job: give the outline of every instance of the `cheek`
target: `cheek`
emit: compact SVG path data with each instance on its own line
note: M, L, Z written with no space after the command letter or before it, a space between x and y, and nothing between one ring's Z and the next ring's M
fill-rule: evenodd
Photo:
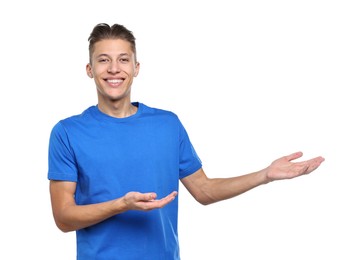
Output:
M108 67L108 64L100 63L96 62L92 65L91 70L92 74L94 75L98 75L102 73L107 71Z

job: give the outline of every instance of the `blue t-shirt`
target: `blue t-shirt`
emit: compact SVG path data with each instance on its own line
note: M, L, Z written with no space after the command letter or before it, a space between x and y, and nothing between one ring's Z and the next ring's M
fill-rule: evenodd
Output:
M102 113L97 106L90 107L81 114L70 117L60 121L52 129L49 144L49 162L48 179L77 182L75 198L77 204L82 205L103 202L121 197L130 191L147 192L156 192L159 199L174 191L178 191L179 179L188 176L201 168L201 162L196 153L183 126L177 116L172 112L149 107L141 103L134 103L138 108L137 113L129 117L123 118L115 118ZM88 260L129 260L141 260L145 259L158 260L171 260L180 258L179 253L177 222L178 212L178 198L161 209L156 209L148 212L131 210L114 216L95 225L77 231L77 259Z

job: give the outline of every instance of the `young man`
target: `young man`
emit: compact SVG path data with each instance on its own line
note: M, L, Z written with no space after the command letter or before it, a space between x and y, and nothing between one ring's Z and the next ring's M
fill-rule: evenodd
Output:
M205 205L234 197L260 185L276 180L293 178L311 172L320 166L324 159L320 157L300 162L291 162L303 156L301 151L275 160L267 167L257 172L231 178L208 178L203 171L201 162L196 153L182 124L174 113L150 107L142 103L131 103L131 87L134 79L139 73L139 64L136 58L135 38L131 32L121 25L98 24L93 30L89 38L89 62L86 67L87 75L95 81L99 103L86 109L82 114L70 117L60 121L52 128L49 144L49 166L48 175L53 213L55 221L59 229L65 232L76 231L77 239L77 259L87 260L110 259L141 259L163 260L180 259L179 252L177 223L178 203L177 196L179 180L197 201Z

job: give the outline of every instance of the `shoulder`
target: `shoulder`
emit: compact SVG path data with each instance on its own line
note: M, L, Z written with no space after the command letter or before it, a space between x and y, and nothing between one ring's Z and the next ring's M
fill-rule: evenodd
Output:
M53 130L65 128L69 128L75 125L85 123L83 122L87 122L87 119L91 117L92 110L96 109L95 108L95 106L91 106L83 111L83 112L79 114L75 114L61 119L54 125Z
M169 110L148 106L142 103L139 103L139 109L140 107L143 111L142 112L144 116L156 116L168 118L173 119L178 121L179 119L176 113L173 112Z
M156 125L159 127L167 128L169 127L175 129L179 131L184 128L181 121L176 113L166 109L158 108L145 105L140 103L139 106L141 109L141 117L144 121L149 123L150 124Z

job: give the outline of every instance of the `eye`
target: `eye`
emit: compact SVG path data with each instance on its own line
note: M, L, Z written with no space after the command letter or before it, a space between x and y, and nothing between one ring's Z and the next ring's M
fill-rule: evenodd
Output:
M102 58L98 60L98 62L103 63L107 63L109 60L106 58Z
M123 63L128 63L129 62L129 58L122 58L119 60Z

